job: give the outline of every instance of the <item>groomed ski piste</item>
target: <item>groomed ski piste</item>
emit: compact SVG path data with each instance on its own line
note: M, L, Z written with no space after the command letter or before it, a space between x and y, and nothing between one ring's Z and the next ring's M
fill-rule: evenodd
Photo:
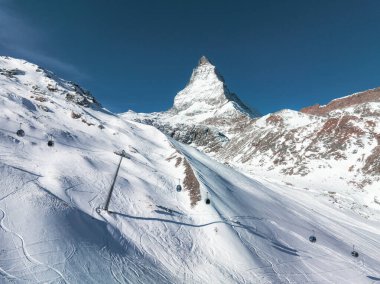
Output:
M368 219L350 210L337 208L320 195L318 189L305 190L257 177L249 176L214 161L194 148L178 143L150 126L124 120L99 106L85 107L67 99L62 93L70 92L71 85L35 71L37 66L23 61L1 57L2 67L17 68L25 72L11 77L0 76L0 283L375 283L380 281L380 220L378 210ZM125 150L131 158L123 158L108 210L96 210L104 206L120 157L113 152ZM201 200L192 206L191 191L184 186L184 180L189 179L189 171L193 173L200 186ZM45 100L35 100L31 90L37 88ZM21 124L25 137L15 135ZM357 258L350 255L354 245L359 254ZM47 146L50 134L54 139L54 147ZM313 244L309 240L310 234L315 234L317 241ZM49 84L56 84L54 92L46 89ZM180 192L175 191L179 181L183 188ZM211 201L208 206L205 202L207 196Z

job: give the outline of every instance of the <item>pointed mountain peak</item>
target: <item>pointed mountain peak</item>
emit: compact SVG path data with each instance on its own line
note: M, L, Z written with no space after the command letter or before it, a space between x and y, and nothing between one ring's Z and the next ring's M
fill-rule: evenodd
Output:
M208 83L212 82L213 81L219 81L224 82L224 80L222 76L217 72L216 68L210 61L206 56L202 56L199 60L197 66L193 70L192 76L191 77L189 83L190 84L196 81L208 81Z
M211 64L211 63L206 56L202 56L199 61L198 64L198 66L207 64Z
M197 67L193 71L189 82L184 89L177 94L174 100L173 110L177 112L182 112L188 116L199 115L206 117L212 116L217 111L219 115L223 112L229 115L232 113L244 113L251 116L257 116L234 94L229 91L222 76L218 72L215 66L204 56L202 56L199 61Z

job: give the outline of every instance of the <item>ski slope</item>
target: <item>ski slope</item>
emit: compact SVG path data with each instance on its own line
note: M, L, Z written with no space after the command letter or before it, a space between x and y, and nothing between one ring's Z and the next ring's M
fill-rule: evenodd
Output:
M317 191L290 187L272 180L249 176L214 161L199 151L170 139L153 127L125 120L99 107L85 107L67 99L63 94L70 91L70 86L63 83L57 86L58 92L45 89L52 79L35 72L36 66L9 58L7 63L26 72L13 78L0 77L0 283L375 283L380 281L380 218L377 210L370 218L364 218L351 210L334 206ZM179 179L182 185L186 177L185 158L200 184L201 201L192 207L188 190L176 191ZM102 210L98 213L97 208L104 206L120 157L113 152L123 149L127 152L131 159L123 159L108 212ZM36 84L47 101L41 102L31 98L31 87ZM307 239L314 229L318 241L313 244ZM20 122L26 134L23 138L16 135ZM360 257L354 259L351 255L352 245L356 246ZM54 137L55 147L47 147L49 133ZM209 206L204 203L207 196L212 200ZM72 113L81 114L81 118L73 118Z

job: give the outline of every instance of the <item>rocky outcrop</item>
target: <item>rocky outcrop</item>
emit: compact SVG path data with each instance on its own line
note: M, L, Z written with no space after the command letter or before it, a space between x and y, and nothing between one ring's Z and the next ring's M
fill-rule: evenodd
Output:
M66 100L85 107L90 107L101 108L101 106L90 92L81 87L76 83L70 81L66 81L58 77L54 73L26 61L4 56L0 56L0 63L4 66L7 66L0 69L0 76L4 76L11 80L16 80L20 83L25 84L31 84L31 95L30 97L40 102L45 102L49 101L49 97L53 94L59 95L67 99ZM25 78L21 78L28 72L30 73L35 72L44 80L44 87L38 86L29 82L24 82ZM13 65L16 63L18 67L16 69Z
M220 150L229 140L223 133L219 132L217 128L203 125L196 125L180 124L172 125L168 123L160 124L160 122L153 119L140 119L136 118L135 121L146 124L154 126L160 130L164 133L180 142L191 145L195 145L198 147L202 147L202 150L207 153L216 152Z
M342 98L336 99L324 106L317 104L313 106L307 107L300 110L301 112L309 114L316 115L324 116L333 111L346 108L357 105L372 102L380 102L380 88L376 88L370 90L358 93Z

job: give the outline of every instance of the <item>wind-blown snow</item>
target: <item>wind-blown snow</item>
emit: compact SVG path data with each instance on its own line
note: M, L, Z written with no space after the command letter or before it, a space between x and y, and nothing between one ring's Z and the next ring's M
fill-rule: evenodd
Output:
M259 283L373 283L380 279L380 219L377 210L369 220L347 209L337 209L317 192L284 185L258 177L252 178L217 162L191 147L178 143L151 126L126 121L90 102L88 107L83 106L81 99L85 94L63 80L56 83L43 72L36 72L37 66L15 59L2 57L0 67L8 70L16 68L25 72L9 76L0 75L0 283ZM169 158L174 153L189 162L200 184L202 200L192 208L188 191L176 192L175 186L186 177L183 164ZM132 158L123 160L110 205L110 212L97 213L96 209L104 203L120 158L113 152L123 148ZM307 240L313 229L318 239L314 245ZM55 147L47 147L48 134L54 135ZM19 137L15 134L21 122L26 137ZM350 255L353 243L359 253L359 259ZM211 200L211 205L204 204L207 194ZM78 98L73 101L68 93Z

